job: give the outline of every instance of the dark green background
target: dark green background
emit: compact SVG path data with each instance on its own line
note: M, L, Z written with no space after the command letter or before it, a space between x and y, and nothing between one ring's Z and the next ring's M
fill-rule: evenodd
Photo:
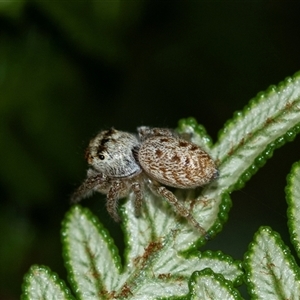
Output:
M32 264L45 264L62 277L66 276L61 255L60 225L64 215L69 208L69 195L85 176L86 165L83 158L83 152L90 138L100 130L113 126L119 129L133 131L140 125L176 127L179 118L193 116L206 127L210 135L216 140L218 131L235 110L239 110L258 92L300 70L300 3L284 1L100 1L24 1L0 2L0 198L0 299L19 299L22 278ZM205 247L209 249L219 249L240 260L259 225L269 225L282 234L284 241L288 243L284 194L285 178L293 162L300 159L298 139L276 151L273 158L252 179L243 190L232 194L234 204L224 231ZM117 244L122 247L121 229L107 215L103 196L98 195L81 204L91 208L111 230Z

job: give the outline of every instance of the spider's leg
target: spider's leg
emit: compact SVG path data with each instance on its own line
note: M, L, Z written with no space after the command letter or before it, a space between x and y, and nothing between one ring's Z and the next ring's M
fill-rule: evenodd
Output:
M163 186L159 186L154 184L151 187L155 192L166 199L176 210L179 215L187 219L202 235L206 237L207 233L205 229L199 224L189 211L183 204L179 202L175 195L173 193Z
M157 136L167 136L171 137L175 135L176 135L175 132L169 129L165 128L151 128L147 126L141 126L137 128L138 134L141 141L143 141L150 137Z
M108 192L107 196L107 200L106 204L107 210L111 216L116 222L120 222L121 220L117 210L118 206L118 200L127 193L128 189L128 187L125 183L120 180L113 180Z
M77 203L83 199L88 197L92 195L94 191L103 189L107 184L106 177L101 174L99 174L92 176L88 176L85 181L81 184L73 194L71 197L71 203Z
M131 186L132 189L135 195L135 199L134 204L135 215L136 217L140 216L141 211L141 207L142 203L143 195L141 188L141 184L137 182L134 182Z

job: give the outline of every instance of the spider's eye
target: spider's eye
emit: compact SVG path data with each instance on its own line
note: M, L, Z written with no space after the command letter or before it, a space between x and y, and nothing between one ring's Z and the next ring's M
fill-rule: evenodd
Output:
M105 156L101 154L98 155L98 156L100 160L104 160L105 158Z
M101 145L103 145L109 141L109 139L107 138L103 138L101 141Z

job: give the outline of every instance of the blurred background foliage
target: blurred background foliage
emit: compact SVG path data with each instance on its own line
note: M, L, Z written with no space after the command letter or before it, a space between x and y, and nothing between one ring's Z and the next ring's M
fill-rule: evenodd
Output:
M175 127L179 118L193 116L206 127L215 141L218 131L235 110L239 110L258 92L282 80L300 69L300 20L299 15L300 3L282 0L272 1L116 1L19 1L0 1L0 198L0 232L2 237L0 247L0 299L19 299L22 277L33 263L47 265L65 279L66 275L61 255L60 224L69 206L69 196L85 176L86 165L83 158L83 152L90 138L100 130L113 126L119 129L133 131L140 125ZM232 194L234 205L224 231L207 245L207 249L219 249L240 260L259 225L269 225L281 233L288 244L286 224L284 192L285 178L293 162L300 159L298 138L275 153L274 157L247 185L243 190ZM81 204L90 208L110 230L118 246L122 248L123 239L120 227L109 218L105 210L104 197L97 195Z

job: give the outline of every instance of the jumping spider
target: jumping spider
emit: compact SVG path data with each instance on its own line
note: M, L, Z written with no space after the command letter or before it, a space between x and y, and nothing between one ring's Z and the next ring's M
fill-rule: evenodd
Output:
M195 188L207 184L218 176L216 164L208 154L198 146L181 138L172 131L164 128L152 128L144 126L137 128L138 135L116 130L112 128L106 131L101 131L95 138L91 140L85 154L86 159L90 167L87 172L87 177L80 187L76 190L72 197L72 202L78 202L83 198L87 197L96 191L107 195L107 211L117 223L120 219L117 209L118 200L125 197L132 191L135 196L134 208L137 217L140 213L143 196L143 191L146 184L152 192L165 198L176 210L179 215L184 217L205 236L206 232L194 218L189 211L164 185L177 188L186 189Z

